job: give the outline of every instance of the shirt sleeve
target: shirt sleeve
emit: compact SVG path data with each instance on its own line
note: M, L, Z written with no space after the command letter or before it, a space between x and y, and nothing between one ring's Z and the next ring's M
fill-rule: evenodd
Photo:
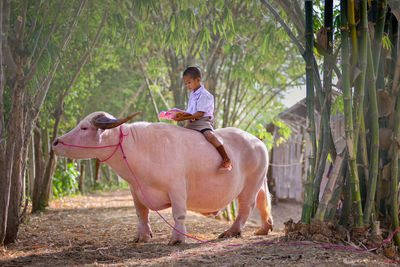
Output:
M202 112L206 112L210 111L211 108L212 110L214 103L213 97L211 94L207 94L203 93L204 94L201 94L197 102L197 106L196 110Z

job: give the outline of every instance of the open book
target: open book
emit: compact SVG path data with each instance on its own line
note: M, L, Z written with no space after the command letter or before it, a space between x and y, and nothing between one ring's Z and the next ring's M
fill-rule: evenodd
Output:
M173 109L166 111L161 111L159 115L158 114L158 118L166 119L171 120L175 120L175 118L176 118L183 115L192 115L192 114L185 111L177 108L173 108Z

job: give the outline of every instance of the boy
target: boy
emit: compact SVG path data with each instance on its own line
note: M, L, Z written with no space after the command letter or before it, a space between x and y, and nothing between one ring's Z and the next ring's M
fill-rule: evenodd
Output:
M214 109L214 96L208 92L201 83L201 73L199 69L195 67L188 67L183 73L183 79L187 87L191 92L190 94L187 112L193 115L184 115L175 119L177 121L189 120L185 128L196 130L202 133L209 142L217 149L223 160L220 166L219 170L224 171L230 171L232 168L232 163L226 152L226 151L221 141L215 136L212 122Z

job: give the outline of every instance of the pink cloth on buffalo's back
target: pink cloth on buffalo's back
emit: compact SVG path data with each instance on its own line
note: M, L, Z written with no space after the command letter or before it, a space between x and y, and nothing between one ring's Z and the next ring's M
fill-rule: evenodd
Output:
M175 120L178 114L182 114L192 115L192 114L187 112L183 110L181 110L177 108L173 108L173 109L166 111L161 111L159 115L158 114L158 118L162 119Z

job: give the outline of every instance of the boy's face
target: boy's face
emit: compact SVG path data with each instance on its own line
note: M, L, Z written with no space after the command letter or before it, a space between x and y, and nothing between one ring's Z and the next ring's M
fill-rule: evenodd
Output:
M185 84L189 90L194 91L201 87L200 79L199 77L194 79L189 76L184 76L183 79Z

